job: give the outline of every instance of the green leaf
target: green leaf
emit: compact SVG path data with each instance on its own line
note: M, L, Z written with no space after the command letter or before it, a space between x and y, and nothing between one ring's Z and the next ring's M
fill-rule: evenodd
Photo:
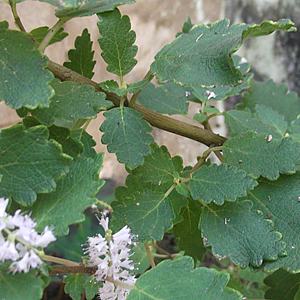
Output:
M237 135L225 142L223 146L224 162L230 165L234 165L244 170L249 174L256 178L262 176L272 180L276 180L280 174L291 174L296 172L296 163L300 157L300 151L299 144L293 142L291 138L276 139L272 139L272 137L254 133L255 132L246 132L245 134Z
M164 232L168 229L172 227L183 206L187 205L187 199L176 192L174 183L179 177L183 169L181 158L177 157L172 158L165 147L159 147L156 145L151 145L151 154L145 158L144 164L133 170L127 178L126 182L127 188L123 187L117 189L116 193L117 201L113 202L112 205L114 212L112 219L112 225L117 229L119 229L127 224L131 228L133 233L138 235L139 241L156 240L162 239Z
M49 27L45 26L41 26L43 27L40 27L33 29L30 33L34 39L39 45L48 33L49 31ZM49 45L56 43L61 41L68 36L68 34L66 31L65 33L62 27L54 36L50 41L48 44Z
M23 32L6 30L0 30L0 40L2 45L0 48L0 99L4 100L7 105L15 109L18 109L22 107L33 109L37 107L48 107L50 98L54 95L54 91L49 84L52 81L53 77L52 73L46 70L47 63L46 59L42 56L36 48L34 43L31 37Z
M120 97L122 97L126 95L128 91L127 90L126 88L120 88L117 82L113 80L109 80L102 82L98 85L106 92L114 93Z
M293 274L281 269L266 277L264 283L270 287L265 294L265 299L280 300L284 299L285 300L294 300L296 295L299 290L300 284L300 274Z
M184 23L182 28L182 32L177 33L176 37L180 36L182 34L190 32L190 31L194 25L192 22L190 17L188 17L186 21Z
M232 262L242 267L250 265L254 267L260 267L264 260L276 260L278 256L283 254L284 244L281 240L281 233L274 231L273 225L271 221L264 218L262 212L253 210L251 201L242 201L244 202L228 203L222 206L212 206L204 208L202 213L200 226L202 234L208 244L212 246L212 250L213 254L220 258L229 257Z
M292 139L296 142L300 143L300 117L297 118L297 119L292 122L290 127L289 130L290 135Z
M70 61L64 63L64 66L80 74L81 75L91 79L94 74L93 70L96 63L94 59L94 52L92 49L93 41L92 43L90 35L87 29L84 29L81 35L76 38L75 43L75 49L71 49L68 53L68 57Z
M128 300L137 300L141 299L145 300L149 299L154 300L192 299L203 300L241 300L242 296L239 292L225 287L229 280L229 275L223 272L219 272L213 269L201 268L193 269L193 262L192 258L184 256L175 260L166 260L160 263L158 266L139 277L134 287L131 291L127 299Z
M138 274L143 274L150 266L149 261L145 248L144 243L138 243L132 250L133 255L132 253L131 259L134 263L135 269L135 273ZM152 246L151 249L154 255L154 250Z
M20 204L25 206L30 205L35 202L38 193L47 193L55 190L57 180L68 172L71 158L63 153L60 145L56 142L48 140L49 136L48 128L42 126L38 126L26 129L22 125L18 125L7 129L0 131L0 175L2 175L2 179L0 183L0 195L3 197L11 197Z
M0 271L0 292L1 290L0 299L3 300L41 300L43 293L44 283L42 279L38 277L35 271L32 271L28 273L19 273L15 274L9 273L6 267L1 266Z
M83 2L78 0L74 1L75 0L40 0L40 1L49 3L57 7L56 14L57 18L67 17L71 18L76 17L89 16L94 14L101 13L114 10L118 6L125 4L130 4L135 3L135 0L87 0Z
M0 24L0 30L7 30L9 27L9 25L7 21L1 21Z
M117 75L122 79L125 75L131 71L137 62L135 58L138 48L134 44L136 37L135 32L131 30L131 25L130 20L128 16L122 16L119 10L115 9L115 10L111 12L107 12L99 15L99 21L98 25L100 33L99 43L102 50L101 55L107 64L107 69L108 71Z
M173 114L187 114L188 110L188 104L186 94L186 90L182 87L178 86L175 84L170 82L156 87L150 82L141 92L138 98L138 102L144 106L150 109L160 113L172 115Z
M127 224L132 230L133 234L138 235L139 241L157 240L161 240L166 230L172 227L173 221L175 218L170 198L167 193L165 193L160 190L156 191L155 186L151 188L147 187L142 190L131 191L124 187L117 189L116 196L118 200L112 203L112 205L114 212L112 220L112 226L117 229L119 229Z
M85 274L68 274L64 279L65 286L64 289L67 294L74 300L80 300L82 299L82 295L84 294L86 299L89 300L93 300L96 295L97 294L100 287L100 284L95 280L93 276L89 276Z
M102 139L102 143L108 145L107 149L111 153L116 153L118 159L121 163L125 163L130 168L134 168L143 163L144 157L150 153L150 145L153 141L153 138L150 133L152 128L143 118L141 114L130 108L124 107L114 108L104 113L106 119L101 125L100 129L103 133Z
M284 116L287 121L292 121L296 118L300 111L300 99L295 92L289 92L287 86L283 84L276 84L271 80L264 82L259 82L253 81L251 89L245 96L241 105L238 106L241 108L248 108L254 112L256 104L262 104L271 108L275 111L279 113Z
M54 253L60 257L81 263L83 253L82 249L82 245L86 243L87 237L94 236L99 233L99 223L94 215L86 214L86 218L85 221L71 226L70 229L69 235L60 237L54 242L50 244L47 248L47 253L51 254Z
M32 209L32 214L37 222L37 227L41 230L46 226L54 226L54 231L56 236L67 235L69 231L68 225L81 222L85 219L83 211L96 202L96 195L105 182L99 179L99 171L102 166L103 158L103 154L99 154L94 158L89 158L81 157L75 160L71 166L69 173L58 182L56 190L51 193L39 196L38 200Z
M201 261L206 251L206 249L203 244L200 231L198 228L198 226L201 214L201 205L196 201L191 201L190 199L188 206L183 208L182 213L183 220L179 223L174 226L173 231L176 237L177 245L180 251L184 251L185 255L191 256L195 260L199 260Z
M265 22L259 25L249 25L243 24L230 26L229 20L223 20L212 24L206 25L201 24L193 27L188 33L180 35L170 44L166 46L156 55L155 60L151 67L152 72L155 73L160 81L174 81L182 85L195 87L199 86L226 85L238 85L243 78L242 74L234 65L231 55L239 49L244 38L257 35L268 34L278 29L289 30L293 25L291 22L283 25L281 21L277 22ZM268 23L272 25L265 29Z
M282 176L275 182L263 180L255 190L249 193L248 198L252 200L255 208L261 210L264 214L266 218L270 218L274 223L275 230L281 232L283 237L283 240L286 244L286 248L287 256L283 257L272 263L269 263L264 267L268 270L275 270L279 268L283 268L287 270L295 273L300 271L300 238L299 234L300 218L300 208L299 204L300 188L300 174L299 172L291 176Z
M104 93L96 92L94 88L88 85L80 84L69 81L60 82L59 80L53 80L52 85L55 91L55 96L51 99L49 108L39 108L31 112L33 116L39 120L42 123L48 126L53 125L70 128L74 127L79 120L95 118L98 112L106 110L114 105L110 102L105 100L106 97Z
M224 201L236 201L238 197L246 196L248 190L252 190L257 184L257 182L247 175L247 173L242 170L235 167L222 164L223 165L217 165L213 164L208 166L203 166L193 174L189 184L192 199L199 200L199 199L207 203L215 202L218 206L224 204Z
M256 105L256 113L252 113L248 111L232 110L225 113L225 119L226 123L229 127L231 135L233 136L250 131L257 133L261 133L267 135L271 134L273 137L280 138L284 137L287 129L288 125L283 116L278 113L270 108L263 105Z

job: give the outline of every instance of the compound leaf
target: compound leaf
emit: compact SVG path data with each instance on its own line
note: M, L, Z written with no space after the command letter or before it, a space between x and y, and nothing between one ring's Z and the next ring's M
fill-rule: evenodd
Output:
M71 128L75 126L77 122L83 119L88 119L95 118L98 112L105 110L113 106L112 102L105 100L107 96L103 93L96 92L94 88L88 85L80 84L69 81L60 82L59 80L53 80L52 85L55 91L55 96L51 99L49 108L39 108L31 112L34 117L47 126L55 125L57 126Z
M105 182L99 179L99 171L102 166L103 154L99 154L93 158L80 157L74 161L70 168L69 173L59 181L58 181L56 190L51 193L39 196L38 200L32 208L32 213L38 224L38 228L42 230L46 226L53 226L56 236L67 235L69 231L68 225L81 222L85 219L83 212L86 208L90 206L96 202L96 195Z
M226 141L223 147L224 158L224 162L231 165L234 165L244 170L256 178L262 176L272 180L276 180L280 174L288 174L295 173L296 169L296 164L300 157L300 151L299 144L295 143L291 138L273 139L268 140L269 137L262 134L257 134L253 132L248 132L236 136Z
M50 71L46 70L47 61L39 52L36 48L34 43L31 37L23 32L6 30L0 30L0 99L3 99L7 105L15 109L18 109L22 107L33 109L37 107L49 107L49 99L54 95L54 91L50 85L50 83L54 77Z
M223 272L219 272L213 269L201 268L194 269L193 264L193 258L185 256L174 260L167 260L162 262L156 267L139 277L134 287L131 291L127 299L130 300L136 300L141 299L145 300L156 299L164 300L183 299L212 300L242 300L242 295L238 292L226 287L229 280L229 274Z
M283 268L287 270L295 273L300 271L300 238L298 229L300 225L300 208L299 204L300 188L300 174L299 172L291 176L281 176L277 181L273 182L263 180L257 188L249 193L248 198L252 200L255 208L261 210L264 214L266 218L270 218L274 223L275 230L282 232L283 240L286 244L286 248L287 256L279 258L277 261L266 264L265 268L268 270L275 270L279 268Z
M102 139L102 143L108 145L107 148L109 152L116 154L119 161L126 164L130 168L134 168L143 163L144 157L150 153L150 145L153 141L153 138L150 133L151 131L151 127L143 118L141 114L130 108L124 107L117 108L114 108L104 113L106 119L101 126L100 129L103 133Z
M186 90L182 87L178 86L175 84L170 82L156 87L150 82L141 92L138 98L138 102L144 106L150 109L161 113L170 115L175 114L187 114L188 108L188 104L186 94Z
M2 175L2 179L0 183L0 194L4 197L11 197L20 204L25 206L30 205L35 202L38 193L47 193L52 191L57 187L56 182L58 178L64 175L68 172L71 159L72 158L62 153L61 145L53 141L49 141L49 132L47 128L43 126L38 126L26 129L21 124L7 129L0 131L0 175Z
M254 188L257 184L257 182L247 175L247 173L242 170L235 167L222 164L223 165L217 165L213 164L208 166L203 166L193 174L189 184L191 195L193 199L198 200L200 199L206 203L214 202L218 205L224 204L224 201L234 201L238 198L246 195L248 191Z
M99 17L100 19L98 24L100 33L99 43L102 50L101 55L107 64L107 70L112 73L116 74L122 78L133 69L137 62L135 58L138 48L134 44L136 37L135 32L131 30L130 20L128 16L122 16L118 9L113 10L115 11L103 13Z
M87 29L84 29L81 35L76 38L75 43L75 49L71 49L68 53L68 57L70 61L64 63L64 66L80 74L81 75L91 79L94 74L93 70L96 63L94 59L94 52L92 49L93 42L91 40L90 35Z
M232 262L242 267L250 265L256 267L261 266L264 260L276 260L278 256L283 254L284 244L280 241L281 237L280 233L274 231L273 225L270 220L266 220L260 211L253 211L251 201L238 202L234 203L227 203L221 207L217 206L211 206L203 209L200 226L203 237L205 237L207 244L212 246L212 253L218 257L229 257Z

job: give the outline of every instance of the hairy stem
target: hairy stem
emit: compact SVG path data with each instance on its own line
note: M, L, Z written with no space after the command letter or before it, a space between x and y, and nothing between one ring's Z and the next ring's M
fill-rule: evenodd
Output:
M20 18L17 12L16 5L16 1L14 0L9 0L9 4L11 8L12 13L15 21L15 23L21 31L26 32L25 28L22 23Z
M152 268L154 268L156 264L155 265L154 256L152 254L150 246L148 243L146 243L144 244L148 260L151 267Z
M202 143L208 146L218 146L223 144L226 140L226 138L216 134L209 130L203 129L197 126L192 125L163 115L150 110L146 108L141 105L134 103L129 103L129 107L133 108L141 113L146 121L147 121L153 126L178 135L183 136ZM94 87L97 91L104 92L97 83L65 67L55 63L49 60L48 65L49 70L53 72L56 77L62 80L67 80L76 82L84 84L88 84ZM122 98L113 93L106 93L107 99L113 102L117 106L119 106Z
M65 22L69 20L69 18L62 18L57 21L57 22L48 32L40 44L38 50L42 53L44 52L46 48L49 44L57 32L61 29Z

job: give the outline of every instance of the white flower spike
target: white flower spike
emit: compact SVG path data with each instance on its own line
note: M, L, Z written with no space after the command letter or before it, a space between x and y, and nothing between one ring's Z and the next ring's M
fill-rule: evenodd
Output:
M49 245L52 242L56 240L51 230L47 227L45 228L43 233L40 234L35 230L36 224L29 215L22 214L20 210L17 210L14 215L9 215L6 211L8 203L8 199L0 198L0 262L11 261L10 269L13 273L20 272L27 272L31 269L39 268L43 263L39 255L43 249Z
M103 286L99 290L100 299L105 300L125 300L132 286L135 284L136 279L130 272L135 268L131 259L130 261L131 251L131 247L133 244L131 232L127 225L114 235L109 228L109 218L103 215L99 221L105 232L105 236L97 235L98 236L88 238L88 245L86 252L89 256L89 261L92 266L96 266L97 270L94 275L97 281L103 282Z

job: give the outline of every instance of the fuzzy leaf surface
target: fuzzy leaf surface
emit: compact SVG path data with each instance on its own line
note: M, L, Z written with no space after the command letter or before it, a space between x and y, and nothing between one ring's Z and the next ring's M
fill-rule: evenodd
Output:
M229 280L229 275L226 273L216 271L216 270L204 268L198 268L194 269L193 260L191 257L184 256L175 260L165 260L153 269L145 273L140 277L138 279L134 287L131 291L127 299L130 300L137 300L141 299L146 300L152 300L156 299L163 300L184 299L211 300L242 300L242 295L238 292L226 287Z
M153 141L153 138L150 133L152 128L143 118L141 114L130 108L125 107L121 108L114 108L104 113L106 119L101 125L100 129L103 133L102 139L102 143L107 145L107 148L110 153L115 153L119 161L126 164L130 168L134 168L143 163L144 157L150 153L150 145Z
M47 61L39 52L36 48L34 43L31 37L23 32L6 30L0 30L0 99L5 101L7 105L15 109L18 109L22 107L33 109L37 107L48 107L50 98L54 95L54 89L49 85L54 77L50 71L46 70Z
M186 89L177 85L173 83L167 83L156 87L150 82L141 92L138 98L138 102L144 106L150 109L160 113L172 115L173 114L187 114L188 108L186 93Z
M137 62L135 58L138 48L134 44L136 37L135 32L131 30L131 25L130 20L128 16L122 16L119 10L115 9L115 10L111 12L107 12L99 15L99 21L98 25L100 33L99 43L102 50L101 55L107 64L107 70L112 73L116 74L122 78L133 69Z
M286 244L286 249L287 255L280 258L276 261L266 264L265 268L268 270L275 270L279 268L283 268L288 271L293 272L300 272L300 238L298 229L300 225L300 208L299 204L300 186L300 174L298 171L295 175L289 176L281 176L278 180L274 182L263 180L257 188L249 193L248 198L252 200L254 204L254 208L261 210L264 214L266 218L270 218L274 223L275 230L281 232L283 237L282 239Z
M2 179L0 182L0 193L2 197L12 197L15 201L24 206L32 205L36 200L38 193L47 193L53 191L57 186L57 180L68 172L72 158L62 153L61 145L53 141L49 141L49 132L47 128L43 126L38 126L26 129L22 125L18 125L7 129L0 131L0 175L2 175Z
M32 115L45 125L49 126L54 125L62 127L72 128L78 120L95 118L98 112L105 110L113 106L112 102L105 100L107 96L103 93L96 92L94 88L88 85L73 83L75 82L67 81L61 82L57 80L53 80L52 85L55 91L55 96L51 99L49 108L40 108L32 111Z
M275 84L271 79L265 82L261 82L253 81L250 91L244 97L242 103L238 106L241 108L248 108L253 111L255 111L255 107L257 104L261 104L271 108L275 111L284 116L287 121L292 121L297 118L300 112L300 97L294 92L288 91L287 85L281 84Z
M244 39L249 37L268 34L278 29L287 30L292 30L294 24L290 21L282 22L266 22L256 25L248 25L244 24L236 25L230 25L230 21L225 19L215 23L207 25L202 24L195 26L187 33L180 35L171 43L166 46L156 55L155 60L151 67L153 73L155 73L160 81L174 81L185 86L200 86L225 85L237 85L242 78L242 73L234 66L234 62L231 55L239 49Z
M93 41L92 43L90 35L87 29L84 29L81 35L76 38L75 43L75 49L69 50L68 55L69 61L64 63L64 66L90 79L92 78L94 74L93 70L96 63L94 59L94 52L92 49Z
M193 174L189 184L191 195L194 200L201 200L207 203L213 202L218 205L224 204L224 201L236 201L238 197L246 196L248 190L252 190L257 184L257 182L247 175L247 173L242 170L235 167L222 164L220 166L213 164L208 166L203 166Z
M226 141L223 147L224 158L224 162L230 165L233 165L244 170L249 174L256 178L262 176L272 180L276 180L280 174L291 174L296 172L296 164L300 157L300 145L294 142L291 138L275 139L268 141L266 136L262 134L257 134L253 132L247 132L236 136Z
M70 168L69 173L58 182L56 190L51 193L39 196L38 200L32 209L32 214L37 222L38 229L42 230L46 226L52 226L56 236L67 235L69 231L69 225L84 221L85 217L83 213L85 209L96 202L96 195L105 182L99 179L99 173L102 166L103 158L103 154L99 154L93 158L80 157L74 161Z
M275 260L283 253L284 245L280 240L282 234L275 232L271 221L264 218L263 214L252 209L252 203L249 201L242 201L244 202L228 203L220 207L216 206L212 206L203 209L200 226L203 236L207 241L208 245L211 245L213 254L219 257L229 257L232 262L242 267L252 266L257 267L261 266L264 260Z

